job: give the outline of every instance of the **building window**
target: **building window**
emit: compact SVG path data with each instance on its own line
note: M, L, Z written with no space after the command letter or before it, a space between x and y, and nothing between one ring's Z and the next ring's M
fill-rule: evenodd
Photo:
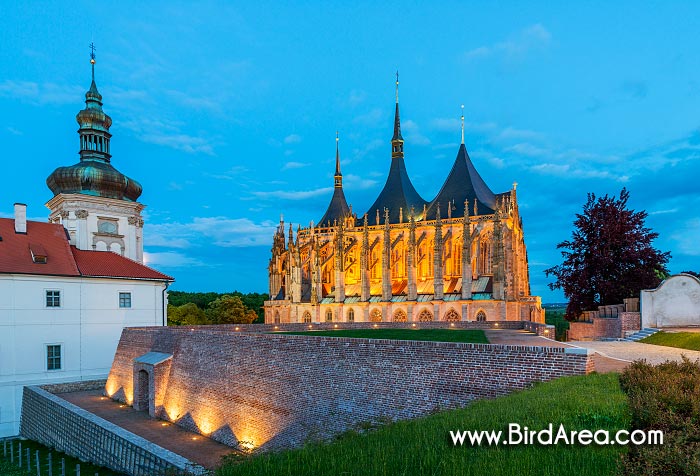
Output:
M328 309L326 312L326 321L331 322L333 319L333 314L332 310Z
M406 313L402 310L397 310L394 314L393 318L394 322L405 322L407 321L407 317Z
M47 370L61 370L62 366L61 359L61 345L47 345Z
M274 323L280 323L281 321L281 320L280 316L279 311L275 311L274 318Z
M46 307L60 307L61 303L60 290L46 290Z
M459 315L454 309L450 309L445 316L445 320L449 322L456 322L461 320Z
M370 316L370 321L373 322L381 322L382 320L382 311L379 309L375 309L371 311Z
M122 308L131 308L131 293L129 292L120 292L119 295L119 307Z
M424 310L420 312L419 317L419 321L422 322L429 322L433 321L433 315L430 311L426 310Z
M482 310L481 310L477 313L476 318L476 320L481 322L486 321L486 315L484 311Z
M311 314L307 311L306 311L303 313L302 320L304 323L310 323L312 319L312 318Z
M351 309L348 311L347 318L348 322L354 322L355 318L354 311L355 310Z

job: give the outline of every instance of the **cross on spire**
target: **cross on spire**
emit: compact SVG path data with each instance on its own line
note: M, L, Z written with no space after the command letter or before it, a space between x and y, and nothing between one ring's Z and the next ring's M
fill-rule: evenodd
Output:
M399 101L399 73L397 69L396 74L396 102L398 105Z
M89 47L91 51L90 52L90 61L92 68L92 79L94 83L94 66L96 62L96 58L95 53L96 49L93 42L91 42Z

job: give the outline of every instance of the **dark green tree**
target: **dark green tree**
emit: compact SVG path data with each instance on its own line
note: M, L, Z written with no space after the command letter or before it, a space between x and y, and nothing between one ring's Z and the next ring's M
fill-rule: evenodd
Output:
M640 290L654 288L669 274L666 265L670 257L670 252L661 252L653 247L652 242L659 235L645 226L646 211L636 212L627 208L629 192L623 187L619 198L606 195L597 199L593 193L589 193L581 214L577 214L571 239L557 245L564 259L563 263L545 270L546 275L555 277L556 281L549 284L550 290L561 289L569 300L566 312L567 319L574 320L585 310L595 310L598 306L622 303L623 298L638 297Z
M207 311L207 316L212 323L219 324L247 324L251 323L258 317L255 312L246 308L239 296L224 295L209 304Z

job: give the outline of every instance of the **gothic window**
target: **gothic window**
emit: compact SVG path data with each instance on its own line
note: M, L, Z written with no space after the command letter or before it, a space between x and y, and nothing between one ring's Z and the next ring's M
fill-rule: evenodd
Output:
M350 322L354 322L355 318L353 309L350 309L347 314L347 321Z
M419 313L419 321L422 322L429 322L433 321L433 315L429 310L425 309Z
M333 321L333 311L330 309L329 308L326 312L326 321L330 322Z
M459 240L455 240L453 251L454 274L458 276L462 274L462 250L461 239Z
M458 313L453 309L451 309L446 313L445 317L445 321L451 322L455 322L460 321L460 317Z
M394 314L393 321L396 322L405 322L407 321L407 317L406 313L402 310L397 310Z
M308 310L303 313L302 320L302 322L306 323L310 323L311 321L311 315Z
M481 240L480 245L479 266L479 270L480 274L491 274L492 271L491 266L491 248L490 237Z
M371 311L370 316L370 321L373 322L381 322L382 320L382 311L379 309L375 309Z
M274 321L275 323L279 323L281 322L280 317L279 311L275 311L274 317Z
M483 310L479 310L476 316L476 320L482 322L482 321L486 321L486 315L484 311Z

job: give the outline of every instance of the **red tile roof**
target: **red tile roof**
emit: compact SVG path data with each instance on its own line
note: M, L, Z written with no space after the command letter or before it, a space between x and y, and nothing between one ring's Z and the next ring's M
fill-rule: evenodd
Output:
M71 246L71 250L79 270L82 276L99 277L131 278L170 281L174 279L138 262L109 251L84 251Z
M14 219L0 218L0 273L79 276L80 274L73 257L65 230L62 225L41 222L27 221L27 234L15 234ZM46 264L34 263L30 249L30 245L41 245L47 254L48 258Z
M65 230L61 224L55 224L31 221L27 221L27 234L15 234L14 219L0 218L0 274L20 274L122 278L173 281L172 277L168 276L138 262L108 251L91 251L79 250L71 246ZM33 262L30 245L36 254L40 250L46 253L47 259L45 264Z

